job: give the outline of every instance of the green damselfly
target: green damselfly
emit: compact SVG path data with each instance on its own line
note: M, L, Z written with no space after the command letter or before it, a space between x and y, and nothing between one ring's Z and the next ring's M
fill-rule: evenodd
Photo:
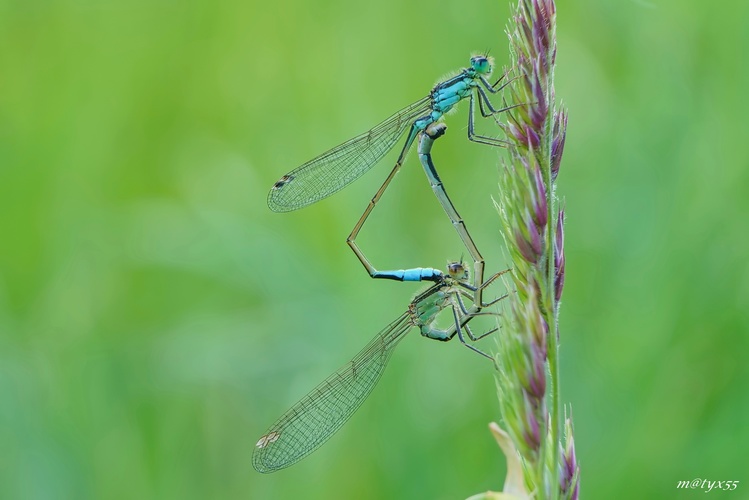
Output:
M467 324L476 316L495 313L481 311L507 296L504 295L487 303L466 305L464 299L473 300L475 289L465 281L468 274L461 262L448 265L448 273L428 289L413 299L406 311L382 330L353 358L294 405L275 422L257 442L253 454L253 467L261 473L273 472L292 465L317 449L342 427L369 395L379 380L396 346L412 328L417 327L423 336L440 341L449 341L457 334L461 342L475 350L465 339L464 331L473 342L495 332L496 328L475 336ZM436 328L435 323L438 313L448 309L452 310L453 322L447 329ZM480 286L484 289L507 270L494 275Z

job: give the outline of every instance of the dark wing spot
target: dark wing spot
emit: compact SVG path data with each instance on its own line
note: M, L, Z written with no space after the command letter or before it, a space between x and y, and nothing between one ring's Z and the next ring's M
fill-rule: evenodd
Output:
M293 176L288 175L284 175L282 178L273 185L273 189L277 190L280 189L291 182L294 178Z

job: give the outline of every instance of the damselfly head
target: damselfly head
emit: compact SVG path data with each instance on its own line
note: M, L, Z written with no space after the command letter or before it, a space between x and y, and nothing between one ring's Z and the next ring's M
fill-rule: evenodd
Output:
M469 276L469 272L462 261L456 262L452 262L448 263L447 268L448 275L452 278L459 281L463 281L468 280Z
M487 55L475 55L470 59L471 68L481 75L488 75L492 72L493 66L493 59Z

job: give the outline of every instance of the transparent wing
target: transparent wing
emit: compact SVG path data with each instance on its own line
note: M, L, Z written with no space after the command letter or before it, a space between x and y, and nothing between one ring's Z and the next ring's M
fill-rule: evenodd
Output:
M268 196L268 207L275 212L286 212L304 207L322 199L340 190L361 176L378 162L392 147L405 130L411 126L416 119L426 114L430 109L430 98L426 97L401 110L367 132L363 133L307 162L281 178L272 188Z
M395 347L412 326L409 314L405 313L384 329L361 351L349 362L330 376L291 408L270 427L257 443L253 455L253 466L259 472L268 473L290 466L314 451L343 426L373 390L385 368Z

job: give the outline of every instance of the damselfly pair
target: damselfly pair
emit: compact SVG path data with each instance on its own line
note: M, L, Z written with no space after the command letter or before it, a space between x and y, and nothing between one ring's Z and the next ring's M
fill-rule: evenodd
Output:
M417 327L423 336L445 342L457 335L462 343L482 355L491 358L466 340L477 341L496 329L475 336L468 324L475 317L492 312L481 311L501 300L505 295L485 303L482 292L506 270L484 281L484 260L441 182L431 156L432 143L445 133L446 126L438 120L464 98L469 100L468 136L470 141L495 146L505 146L505 141L476 134L474 129L475 101L485 119L510 108L494 108L486 93L496 94L506 86L505 75L492 85L487 80L492 71L492 60L484 55L471 57L469 67L434 87L428 96L403 109L364 134L355 137L293 170L273 185L268 197L268 205L274 211L283 212L305 207L338 191L357 179L377 163L395 144L405 131L409 130L405 143L392 170L374 196L346 240L372 278L405 281L432 281L434 285L413 299L407 311L386 327L354 358L299 401L271 426L257 443L253 455L253 465L259 472L273 472L293 464L318 448L344 424L372 391L398 343L412 327ZM469 283L468 272L462 262L451 262L446 273L432 267L379 271L371 264L355 241L364 223L402 165L409 150L417 138L419 158L435 195L453 224L474 263L473 283ZM452 323L447 329L438 329L435 324L438 314L447 310L452 311Z

